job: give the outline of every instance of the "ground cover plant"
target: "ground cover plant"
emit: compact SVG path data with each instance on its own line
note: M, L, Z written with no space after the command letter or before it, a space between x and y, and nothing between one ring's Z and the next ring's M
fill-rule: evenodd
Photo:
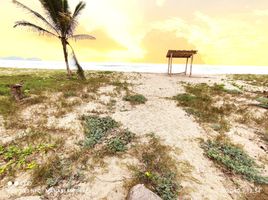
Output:
M123 74L118 73L94 72L85 73L87 80L79 80L75 78L66 79L65 71L59 70L35 70L37 71L29 70L12 70L0 69L0 114L6 118L15 114L21 110L21 109L31 105L42 103L48 98L48 94L57 93L63 93L64 98L81 95L83 98L83 91L86 91L85 95L89 93L94 93L101 87L107 85L111 85L115 86L118 91L126 89L128 85L119 81ZM16 102L12 97L10 91L10 86L19 83L23 84L23 93L25 98L20 102ZM12 76L11 74L5 72L12 72Z
M192 114L199 122L204 123L210 123L213 129L220 132L224 132L229 130L229 124L225 117L227 115L231 113L235 108L235 106L227 102L223 102L221 106L216 106L215 103L214 97L218 95L229 94L234 95L238 95L238 93L234 93L229 91L225 89L223 85L219 85L215 84L212 86L203 83L201 84L191 85L189 84L185 85L186 94L179 94L172 98L178 102L178 106L184 107L187 113Z
M122 99L129 102L133 105L145 104L147 100L145 96L144 98L144 96L140 94L136 94L132 95L129 94L127 95Z
M38 164L36 161L41 154L45 154L49 151L53 150L56 146L53 144L40 144L36 146L29 145L22 148L17 146L18 145L12 145L0 146L0 159L1 163L0 172L0 176L6 175L7 174L11 174L11 175L15 173L19 170L25 170L37 168Z
M121 128L119 123L114 120L110 117L88 116L83 116L85 131L85 138L83 142L83 146L90 151L92 150L94 154L98 156L98 158L102 158L108 155L114 155L127 150L130 143L132 143L135 138L135 134L126 129Z
M268 75L262 75L246 74L235 74L237 75L232 75L232 79L237 80L245 81L246 83L251 85L258 86L268 87Z
M229 140L224 138L225 137L219 137L214 140L209 140L205 142L203 142L201 146L204 150L206 156L212 160L214 161L225 169L235 174L241 175L243 177L249 181L254 182L260 184L268 184L268 177L262 177L258 168L260 167L255 163L254 159L247 155L242 148L236 145L232 144Z
M179 192L181 191L180 179L179 174L176 162L170 155L170 147L163 145L157 137L150 133L148 143L144 144L140 146L136 146L134 153L135 157L139 160L140 164L134 166L130 166L130 168L133 172L134 176L130 183L128 183L128 187L131 187L137 184L144 184L148 188L160 196L164 200L173 200L178 199Z

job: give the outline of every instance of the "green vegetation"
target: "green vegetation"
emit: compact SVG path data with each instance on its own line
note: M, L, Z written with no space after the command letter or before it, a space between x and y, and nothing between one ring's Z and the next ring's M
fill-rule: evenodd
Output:
M96 150L99 157L101 158L105 156L106 155L113 155L117 153L126 151L127 149L127 145L132 142L132 141L135 137L135 135L129 131L127 130L121 130L119 124L114 120L110 117L103 117L103 118L96 116L84 116L83 118L85 122L84 124L85 130L85 135L86 137L84 142L83 143L85 148L93 149L98 143L98 147L94 149Z
M111 117L107 117L101 118L97 116L84 116L83 118L85 121L85 132L86 138L84 144L85 146L89 147L93 147L97 144L101 142L103 138L107 137L108 131L109 131L119 126L117 122L112 119Z
M258 86L262 86L267 87L268 85L268 75L261 75L247 74L245 75L239 74L235 75L234 76L233 74L232 79L236 80L240 80L244 81L248 84Z
M51 144L40 144L36 146L32 146L30 145L26 147L22 148L21 148L15 145L0 146L0 158L1 164L0 171L0 175L3 175L7 173L11 174L16 172L16 171L20 169L24 170L31 169L32 169L38 166L35 160L35 156L40 155L43 153L45 154L48 151L52 150L55 146Z
M52 93L61 92L65 98L72 96L77 96L80 94L85 95L88 93L95 92L101 87L107 85L112 85L116 86L118 90L127 88L128 85L123 83L119 85L118 83L121 76L121 73L112 73L94 72L90 72L86 74L87 80L83 81L74 78L66 79L65 71L59 70L35 70L37 71L19 69L13 70L0 69L0 115L7 117L15 114L24 107L44 102L47 98L47 93ZM11 97L10 90L9 86L23 81L23 91L25 98L21 102L17 102ZM8 73L4 75L6 72L10 72L13 74Z
M32 187L37 186L45 185L49 188L50 187L55 186L62 180L68 177L70 177L71 172L68 164L66 163L62 163L62 160L56 155L54 156L53 156L45 163L41 165L40 165L34 169L32 177Z
M77 96L77 94L73 91L67 91L65 92L64 92L63 96L66 98Z
M257 117L251 112L246 109L241 109L243 110L238 110L237 113L240 112L241 112L241 116L236 119L237 122L242 124L246 124L249 126L253 127L257 127L262 131L258 131L258 133L263 141L265 141L268 145L268 122L267 124L268 118L268 111L264 112L262 115Z
M127 145L131 143L135 137L135 135L129 131L125 130L120 130L118 123L109 117L102 118L95 116L84 117L85 123L85 130L86 138L81 149L74 151L71 155L65 156L60 156L56 154L46 162L39 165L34 168L32 179L32 187L44 185L48 188L54 186L59 185L63 181L69 180L73 178L75 179L79 179L81 175L80 172L81 164L85 167L93 168L99 164L103 164L103 158L106 156L113 156L120 153L124 152L128 149ZM87 162L91 159L92 163Z
M180 191L181 187L178 181L179 179L178 174L178 170L177 165L175 161L170 155L170 147L161 144L159 139L153 135L150 135L149 142L140 146L136 147L134 154L138 159L140 163L138 166L130 166L130 169L132 169L134 174L134 178L130 184L130 188L131 187L137 184L143 184L150 189L160 196L164 200L173 200L177 199Z
M215 106L215 102L214 97L228 93L230 94L229 91L225 90L223 85L219 85L215 84L211 86L201 83L203 84L191 85L184 85L187 93L178 95L172 98L178 102L178 106L181 106L185 108L186 112L195 116L198 121L202 123L211 123L213 129L220 132L224 132L229 130L229 123L226 121L225 116L233 112L234 109L236 109L234 105L229 104L225 102L220 106ZM233 93L231 94L237 95Z
M136 95L128 95L123 98L123 100L128 101L133 105L145 104L147 100L143 95L139 94L134 94Z
M123 152L127 150L127 145L132 142L132 141L135 137L135 134L127 130L125 130L120 132L116 135L117 136L112 137L107 140L107 151L112 154L114 154L118 152Z
M256 99L259 103L260 102L259 106L258 104L257 106L264 108L267 108L268 110L268 98L264 97L260 97Z
M267 184L268 182L268 177L262 177L259 172L258 167L254 160L247 155L241 148L237 146L232 144L228 139L217 138L217 139L213 141L209 140L210 141L205 142L201 145L205 152L206 156L222 166L226 169L234 173L241 175L248 180L257 183L263 183Z

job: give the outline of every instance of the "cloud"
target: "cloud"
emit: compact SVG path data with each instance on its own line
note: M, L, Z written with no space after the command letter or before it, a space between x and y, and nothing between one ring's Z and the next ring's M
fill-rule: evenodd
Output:
M267 61L265 53L268 46L268 37L262 33L268 32L268 29L264 21L257 20L252 13L240 14L237 16L212 17L196 11L194 20L190 21L186 21L180 18L174 18L154 23L152 28L164 31L174 31L177 37L182 37L188 40L190 44L192 44L196 46L204 61L211 64L229 64L252 65L267 65Z
M143 48L146 49L146 53L143 60L147 62L167 63L166 54L169 49L197 49L194 45L189 43L185 38L181 37L177 37L175 33L172 31L150 30L152 31L148 32L144 39L142 43L143 44ZM204 63L201 58L200 55L196 55L194 59L196 63ZM175 63L185 63L185 59L177 59L173 61L177 62Z
M268 65L268 60L265 55L268 48L268 38L266 34L268 30L267 22L268 10L260 8L259 4L246 0L252 2L246 10L240 11L240 3L232 4L224 1L224 5L231 6L233 10L227 13L226 9L221 9L219 2L208 4L208 0L202 1L202 5L194 0L171 1L163 0L100 0L96 1L86 0L87 6L80 17L80 29L78 32L91 34L97 37L97 41L83 41L76 44L79 57L85 61L136 61L165 62L165 50L171 48L185 49L192 48L197 48L204 61L210 64L235 64ZM34 22L40 22L37 20L33 20L31 16L15 6L8 1L0 1L0 10L4 20L0 20L1 27L0 32L1 37L0 42L5 48L0 49L0 56L17 55L23 57L40 57L43 59L62 59L62 54L60 44L57 39L39 37L38 34L23 30L12 28L14 21L22 19L29 19ZM35 10L41 10L40 4L32 0L20 0ZM72 9L80 1L78 0L70 1ZM263 8L266 0L261 0ZM207 5L215 6L212 8ZM25 51L26 48L30 50Z
M160 7L163 6L166 1L167 0L156 0L156 5Z
M140 10L140 2L135 0L128 0L128 3L124 0L100 0L96 1L88 1L87 7L82 19L82 23L88 31L92 31L97 29L101 29L105 31L110 37L118 43L125 47L128 50L117 52L119 51L113 51L118 53L118 57L121 57L121 59L127 59L134 58L138 59L143 57L144 53L143 49L141 47L141 41L144 35L142 25L144 24L143 19L142 10ZM111 56L115 56L115 53L111 52Z
M254 10L253 13L258 16L268 16L268 9L264 10Z

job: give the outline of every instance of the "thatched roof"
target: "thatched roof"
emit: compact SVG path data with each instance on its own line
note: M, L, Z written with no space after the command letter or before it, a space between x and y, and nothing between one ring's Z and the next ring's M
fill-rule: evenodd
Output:
M166 57L169 58L171 57L172 54L172 58L189 58L198 52L196 51L198 50L169 50Z

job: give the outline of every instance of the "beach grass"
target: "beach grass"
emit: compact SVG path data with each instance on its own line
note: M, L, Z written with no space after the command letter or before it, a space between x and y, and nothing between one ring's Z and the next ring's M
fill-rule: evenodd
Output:
M204 149L205 155L209 158L214 161L225 169L228 170L233 173L241 175L243 177L249 181L254 182L258 184L268 184L268 177L264 177L260 175L259 167L254 160L254 159L247 155L243 149L239 146L232 144L231 141L225 136L221 135L214 140L209 140L203 143L202 143L201 147Z
M256 86L260 86L267 87L268 85L268 75L263 75L247 74L235 74L237 75L233 75L230 77L234 80L239 80L244 81L248 84Z
M85 138L82 144L84 148L91 150L96 151L98 156L98 159L102 158L106 156L113 155L127 151L129 144L135 139L135 134L126 129L120 128L120 124L114 120L110 117L101 117L95 115L95 116L83 116L85 132Z
M194 116L199 122L204 123L210 123L213 129L220 132L225 132L229 130L229 124L225 117L227 115L233 112L235 107L229 103L223 101L222 105L218 106L215 105L216 101L214 98L215 96L227 94L236 95L240 93L234 93L229 91L225 89L223 85L214 84L212 87L207 84L203 83L194 85L189 84L185 85L186 93L180 94L172 98L178 102L178 106L182 106L186 112Z
M130 102L131 105L135 105L144 104L147 102L147 98L143 95L141 94L137 94L131 95L130 94L126 95L123 99L123 100Z
M131 187L137 184L143 184L157 194L164 200L173 200L177 199L180 192L182 188L179 181L180 179L179 175L180 173L177 164L176 160L169 155L171 151L170 147L165 145L161 144L160 139L153 134L149 134L148 137L149 140L147 144L139 145L135 146L133 153L140 163L139 165L134 165L128 167L133 171L134 177L131 182L127 184L127 187Z
M120 80L121 73L105 72L87 72L86 74L87 80L80 80L75 77L67 79L65 71L59 70L27 70L23 71L22 69L18 70L11 69L11 70L2 68L0 71L0 115L7 117L14 114L22 107L36 104L41 103L46 99L47 93L62 93L65 98L76 96L81 93L86 87L86 93L95 92L102 86L107 85L113 85L119 90L127 88L126 83L121 83ZM23 93L25 97L21 102L15 102L10 93L10 86L19 83L23 83Z

